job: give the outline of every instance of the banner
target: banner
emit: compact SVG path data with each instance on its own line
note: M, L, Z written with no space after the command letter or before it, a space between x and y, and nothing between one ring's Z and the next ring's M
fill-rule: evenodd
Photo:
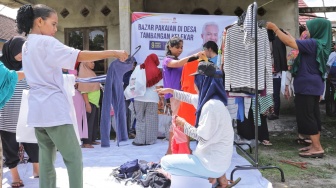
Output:
M131 47L131 54L134 53L137 46L141 45L140 51L134 56L139 64L142 64L147 56L154 52L158 56L161 63L166 53L165 49L167 41L172 37L176 35L183 39L183 52L179 58L182 58L198 52L203 49L203 44L210 40L216 42L219 48L221 43L222 33L225 27L232 24L237 20L237 16L225 16L203 15L174 14L158 13L153 13L135 12L132 14Z

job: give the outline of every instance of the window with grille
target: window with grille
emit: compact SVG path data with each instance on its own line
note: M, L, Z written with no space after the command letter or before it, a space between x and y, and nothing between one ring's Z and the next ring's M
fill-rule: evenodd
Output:
M106 27L91 27L87 28L65 28L65 43L69 46L82 50L86 50L99 51L107 49L107 31ZM96 61L94 70L97 75L105 74L107 70L107 59L103 59L105 60Z

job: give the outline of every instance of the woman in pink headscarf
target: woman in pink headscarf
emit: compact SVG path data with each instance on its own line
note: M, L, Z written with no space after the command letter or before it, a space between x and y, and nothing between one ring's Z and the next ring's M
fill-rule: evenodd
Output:
M85 106L87 114L88 135L88 139L82 139L83 143L82 147L85 148L93 148L92 144L93 145L97 145L101 143L95 141L97 135L98 127L97 122L95 122L95 119L98 114L100 95L100 84L98 83L78 83L78 89L82 94L85 102ZM96 77L96 75L94 71L93 70L95 65L94 62L82 62L79 66L79 70L78 77L81 78Z

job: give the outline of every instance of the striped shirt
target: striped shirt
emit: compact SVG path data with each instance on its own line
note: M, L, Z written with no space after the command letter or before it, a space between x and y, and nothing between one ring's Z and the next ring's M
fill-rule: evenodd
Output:
M248 7L246 14L246 15L243 26L244 28L244 43L246 46L247 47L252 44L254 43L255 39L255 31L254 27L255 23L255 17L253 9L254 9L254 4L250 4Z
M22 80L18 82L17 83L14 93L12 97L6 104L3 109L0 110L0 129L1 131L5 131L13 133L16 133L16 130L20 109L22 94L23 89L28 89L28 86L26 80Z
M272 107L274 103L273 102L273 96L271 95L267 95L263 97L262 96L258 97L258 113L263 115L267 115L267 111L268 111L270 107ZM252 107L251 107L253 111L253 116L255 119L255 101L256 101L254 97L252 100ZM258 115L258 126L261 126L261 122L260 115Z
M229 96L228 101L227 108L229 112L232 119L237 119L238 108L238 103L236 101L237 98L235 97L230 98ZM244 115L247 119L248 117L248 115L251 104L252 99L249 97L243 97L244 101L244 109L240 109L240 110L244 110Z
M230 88L241 88L245 87L255 89L255 49L255 45L250 45L247 50L244 45L244 32L242 27L235 24L227 31L224 54L225 87L226 90L230 91ZM265 28L258 28L258 73L257 71L258 79L258 90L265 90L265 82L266 84L266 94L272 94L273 92L272 65L271 56L267 32Z

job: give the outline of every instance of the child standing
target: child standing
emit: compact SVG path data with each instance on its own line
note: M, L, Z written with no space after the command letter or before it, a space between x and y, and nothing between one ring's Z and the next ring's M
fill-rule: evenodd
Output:
M99 105L100 95L100 83L94 82L96 83L78 83L78 90L82 93L85 104L87 120L88 130L88 137L87 139L83 139L82 138L83 142L82 148L95 148L91 145L97 145L101 143L97 142L96 142L98 127L97 122L95 122L96 116L98 116ZM81 62L79 66L79 70L78 77L81 78L96 77L96 75L94 71L93 70L95 65L94 62Z
M125 51L108 50L92 52L90 51L82 51L66 46L53 37L57 30L58 17L56 11L45 5L39 4L34 6L28 5L23 5L18 11L16 23L19 33L24 33L28 35L27 42L23 45L22 57L23 65L27 81L30 87L30 94L28 100L29 107L27 123L29 127L35 127L35 133L38 140L39 149L40 175L39 187L48 188L56 188L56 174L54 166L54 162L56 158L56 147L62 156L68 171L69 181L69 187L74 188L83 188L83 170L81 150L77 140L70 116L70 101L67 100L67 96L63 86L62 68L69 69L74 69L76 61L94 61L106 58L115 57L123 61L129 56Z

